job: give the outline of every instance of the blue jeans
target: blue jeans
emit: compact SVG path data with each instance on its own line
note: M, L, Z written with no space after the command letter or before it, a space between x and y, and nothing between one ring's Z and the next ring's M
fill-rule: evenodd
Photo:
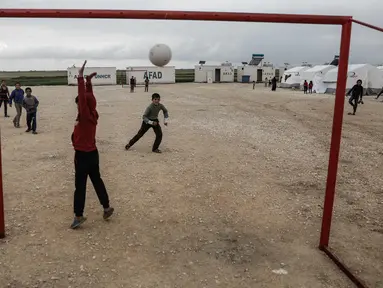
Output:
M36 131L37 122L36 115L37 117L36 112L30 112L32 113L27 113L27 119L26 119L28 130Z

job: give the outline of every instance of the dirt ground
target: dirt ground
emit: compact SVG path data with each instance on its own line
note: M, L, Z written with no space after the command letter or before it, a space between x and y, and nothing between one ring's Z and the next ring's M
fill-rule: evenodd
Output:
M109 222L102 221L102 211L90 182L86 207L87 222L77 231L70 230L74 184L73 151L70 140L76 113L76 87L34 87L34 93L41 102L38 114L38 135L26 134L24 114L21 129L13 128L11 118L1 119L7 238L0 241L0 287L78 288L157 287L281 287L285 288L354 287L351 283L318 248L333 110L333 95L305 95L297 91L278 90L274 93L259 85L254 91L249 84L179 84L150 87L162 95L162 102L169 110L171 121L169 127L164 127L163 154L150 153L155 134L151 131L128 152L123 147L139 128L143 111L150 102L150 95L140 87L137 93L131 94L126 87L99 87L95 89L100 117L97 136L103 177L117 213ZM330 247L371 287L383 287L383 180L382 176L383 152L383 104L370 97L354 117L345 115L339 175ZM16 115L13 107L9 114ZM350 110L347 103L345 114Z

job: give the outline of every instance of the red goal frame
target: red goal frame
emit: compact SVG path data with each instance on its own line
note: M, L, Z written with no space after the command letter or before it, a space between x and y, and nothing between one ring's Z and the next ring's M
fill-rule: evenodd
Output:
M63 9L58 10L46 9L0 9L0 18L82 18L105 19L141 19L164 20L184 20L207 21L246 22L280 23L301 24L336 25L342 26L337 85L334 108L332 132L329 159L327 180L324 204L321 233L319 245L319 249L325 252L348 277L355 283L357 287L367 287L363 282L353 275L350 271L330 250L328 246L329 242L337 175L343 118L345 96L346 90L346 82L349 58L352 24L354 22L367 27L383 32L383 29L360 21L355 20L350 16L307 15L299 14L271 14L249 13L216 12L170 11L142 10L85 10ZM5 230L2 171L1 148L0 150L0 238L5 238ZM1 136L0 138L0 149L1 147Z

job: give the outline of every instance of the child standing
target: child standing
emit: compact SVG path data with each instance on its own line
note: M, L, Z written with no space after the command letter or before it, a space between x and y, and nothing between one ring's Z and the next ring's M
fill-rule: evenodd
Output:
M5 81L3 80L0 87L0 107L1 109L1 105L4 104L4 117L9 117L7 113L7 108L9 100L9 90L7 86L6 85Z
M11 108L12 106L12 100L15 104L16 112L17 113L13 120L14 126L14 127L19 128L20 128L20 120L22 113L23 102L24 96L24 92L22 88L21 90L21 86L19 82L17 82L15 86L16 89L12 91L12 92L9 99L9 104Z
M313 83L311 80L309 83L308 89L309 87L309 93L312 94L313 84Z
M135 84L135 80L133 76L130 78L130 92L133 93L134 92Z
M164 116L164 125L167 126L168 120L169 114L168 116L168 111L163 104L160 103L160 96L157 92L152 95L152 102L147 108L144 113L143 117L143 121L140 129L137 134L133 137L125 147L126 150L128 150L152 127L156 135L155 141L152 148L152 152L157 153L161 153L161 150L158 149L161 143L162 139L162 130L158 118L159 113L162 109Z
M91 80L97 73L93 73L86 77L86 84L83 77L86 61L85 61L82 67L79 71L78 82L78 95L75 100L78 107L78 112L77 119L72 136L72 141L75 152L74 162L75 166L75 181L74 204L74 211L75 217L71 225L71 229L75 229L86 221L86 217L83 216L85 204L87 180L88 176L92 182L100 203L103 207L103 217L105 220L112 216L114 208L110 207L108 194L100 174L99 163L99 153L96 144L95 138L99 115L96 109L97 102L93 92Z
M303 87L304 89L304 94L307 94L308 88L308 83L305 79L304 81Z
M26 94L26 97L24 97L23 102L23 106L26 110L27 115L26 119L27 127L26 133L32 131L33 134L37 134L36 130L37 126L36 122L37 112L37 108L39 104L39 102L37 98L30 93L32 93L32 89L28 86L25 90Z
M145 82L145 92L148 92L149 84L149 79L146 75Z

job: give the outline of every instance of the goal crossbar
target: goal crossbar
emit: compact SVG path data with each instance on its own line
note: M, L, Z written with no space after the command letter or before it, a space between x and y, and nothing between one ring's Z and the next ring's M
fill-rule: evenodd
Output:
M247 22L279 23L302 24L335 25L341 25L342 27L336 92L334 110L328 169L321 231L319 249L328 255L334 262L350 279L356 286L362 288L367 287L364 283L351 273L351 271L340 261L328 247L333 210L338 165L341 139L347 75L350 49L352 22L383 32L383 29L354 19L350 16L316 15L292 14L273 14L226 12L175 11L155 10L90 10L68 9L0 9L0 18L56 18L131 19L154 20L183 20L206 21ZM5 231L2 166L0 149L0 238L5 238ZM1 148L1 135L0 137L0 146Z

